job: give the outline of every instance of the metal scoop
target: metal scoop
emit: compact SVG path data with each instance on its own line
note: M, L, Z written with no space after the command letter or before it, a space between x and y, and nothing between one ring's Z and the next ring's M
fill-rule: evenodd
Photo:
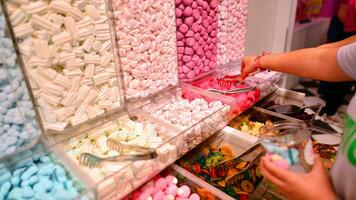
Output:
M281 114L288 115L297 113L301 111L304 111L305 109L315 107L320 106L318 103L317 105L305 106L300 107L295 105L276 105L268 107L267 109L270 110L274 111Z

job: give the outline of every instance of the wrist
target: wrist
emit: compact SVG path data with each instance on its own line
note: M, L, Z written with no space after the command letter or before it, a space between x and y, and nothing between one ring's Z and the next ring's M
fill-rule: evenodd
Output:
M271 54L270 53L264 52L263 53L255 58L254 67L256 70L260 70L265 69L265 66L262 60L267 56Z

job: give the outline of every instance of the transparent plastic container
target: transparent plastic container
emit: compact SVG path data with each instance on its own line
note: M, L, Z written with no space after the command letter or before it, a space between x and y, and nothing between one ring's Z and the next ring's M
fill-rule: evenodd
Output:
M66 160L60 155L55 154L52 148L45 148L42 144L38 143L29 150L11 157L1 160L0 166L1 176L0 184L4 190L2 190L1 197L3 199L19 199L23 198L40 199L54 199L58 198L67 199L77 199L86 200L95 199L95 194L87 183L77 173L73 173L73 169L66 165Z
M269 95L256 105L257 109L265 112L269 114L281 117L292 120L298 119L296 120L302 121L308 124L308 125L312 124L315 118L319 113L324 104L325 103L313 98L305 97L305 94L281 88L278 88L275 92ZM303 111L297 112L293 114L286 115L274 112L275 111L268 110L268 106L269 107L274 105L295 105L299 107L306 106L315 106Z
M177 143L182 140L177 129L166 125L146 114L140 111L133 111L121 116L115 116L107 122L91 130L81 133L75 137L66 140L55 145L57 151L67 158L76 169L77 173L85 174L89 182L93 184L99 199L123 198L123 197L161 171L178 158L177 149ZM106 142L111 138L118 142L128 145L138 145L144 147L151 148L155 156L150 159L141 160L137 158L133 160L123 161L104 161L99 165L92 168L80 162L81 153L89 153L99 157L106 158L117 155L131 154L132 155L138 153L129 149L124 149L120 152L111 148ZM159 135L152 136L153 133Z
M158 97L152 100L152 104L148 104L142 108L146 113L151 115L164 123L168 125L173 126L181 132L179 136L181 138L176 140L178 149L178 154L179 156L183 155L196 146L211 136L211 135L225 127L229 119L230 107L222 103L218 97L213 95L209 96L208 100L201 98L197 98L190 102L186 99L183 98L185 92L190 92L190 95L196 95L197 97L201 97L202 94L197 91L191 90L187 87L182 89L178 88L170 91L170 95ZM192 104L203 104L208 107L210 106L210 109L198 111ZM190 107L190 113L195 112L194 117L187 115L187 113L178 113L181 112L185 112L182 107ZM220 105L214 108L213 105ZM179 106L174 108L172 106ZM169 109L173 108L173 111ZM176 111L176 114L172 113ZM180 123L178 119L181 119ZM189 89L188 91L184 89Z
M231 185L225 182L226 178L222 170L218 170L214 172L211 170L212 166L216 166L220 163L236 158L248 150L253 147L253 145L246 143L238 138L228 133L226 135L223 130L222 132L216 134L208 140L180 159L177 163L180 167L186 170L186 172L207 183L212 187L216 189L220 192L217 196L222 199L237 199L246 197L248 198L259 184L263 178L259 171L258 161L247 169L249 175L244 175L244 178L240 179L237 184ZM239 170L243 171L244 168L237 167L244 162L249 162L260 156L262 152L260 148L247 154L240 163L228 169L229 173L233 174ZM212 178L216 176L216 179Z
M253 107L247 111L231 120L228 125L228 126L224 128L224 131L232 134L251 144L255 144L259 142L260 131L266 127L270 127L277 123L288 121L290 122L292 120L287 120L286 118L274 116L267 113L263 111L258 111ZM298 120L293 120L296 121Z
M287 169L295 172L299 172L303 173L308 172L311 170L314 163L314 158L313 147L310 135L310 132L307 128L305 123L299 122L289 123L279 123L274 125L274 127L267 129L261 133L261 143L266 149L267 153L267 157L270 157L270 160L279 167Z
M8 30L3 12L0 9L0 25L1 23L0 32L1 37L0 46L0 126L0 140L2 141L0 145L0 159L7 156L11 156L17 153L27 150L36 144L40 136L40 129L37 123L38 122L36 117L34 107L31 101L31 97L22 74L15 48Z
M39 111L39 116L43 132L47 134L66 134L85 124L89 124L106 115L121 109L123 105L122 85L119 76L120 72L116 56L114 52L111 23L107 15L106 4L104 0L85 2L50 1L36 0L23 2L6 1L3 9L9 26L9 30L15 42L21 65L34 98L34 103Z
M108 5L112 13L112 17L114 22L115 38L115 46L117 47L125 90L125 96L127 100L135 100L145 98L161 92L168 88L178 85L177 57L174 1L156 0L149 0L144 2L137 0L126 0L122 1L116 0L109 0Z

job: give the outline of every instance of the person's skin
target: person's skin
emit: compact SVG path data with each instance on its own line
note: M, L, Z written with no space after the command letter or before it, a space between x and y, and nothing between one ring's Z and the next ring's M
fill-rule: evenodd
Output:
M302 77L333 82L352 81L352 79L343 72L340 67L337 60L337 52L340 47L356 41L356 36L355 36L339 42L321 46L316 48L303 49L286 53L268 55L260 57L260 65L262 69L268 69L291 74ZM282 194L285 195L288 199L297 200L312 200L316 199L331 200L337 199L336 195L333 189L330 178L325 171L319 158L316 159L316 162L311 172L304 174L293 173L287 170L280 169L267 159L263 158L261 162L261 170L265 177L277 186ZM242 62L242 76L245 77L249 74L255 71L255 62L256 56L246 56Z

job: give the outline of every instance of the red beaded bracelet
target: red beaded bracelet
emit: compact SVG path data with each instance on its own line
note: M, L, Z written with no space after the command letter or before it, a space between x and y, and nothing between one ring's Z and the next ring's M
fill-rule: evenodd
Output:
M258 70L262 69L260 62L260 59L264 56L271 54L267 52L263 52L263 53L255 58L254 67L257 71Z

